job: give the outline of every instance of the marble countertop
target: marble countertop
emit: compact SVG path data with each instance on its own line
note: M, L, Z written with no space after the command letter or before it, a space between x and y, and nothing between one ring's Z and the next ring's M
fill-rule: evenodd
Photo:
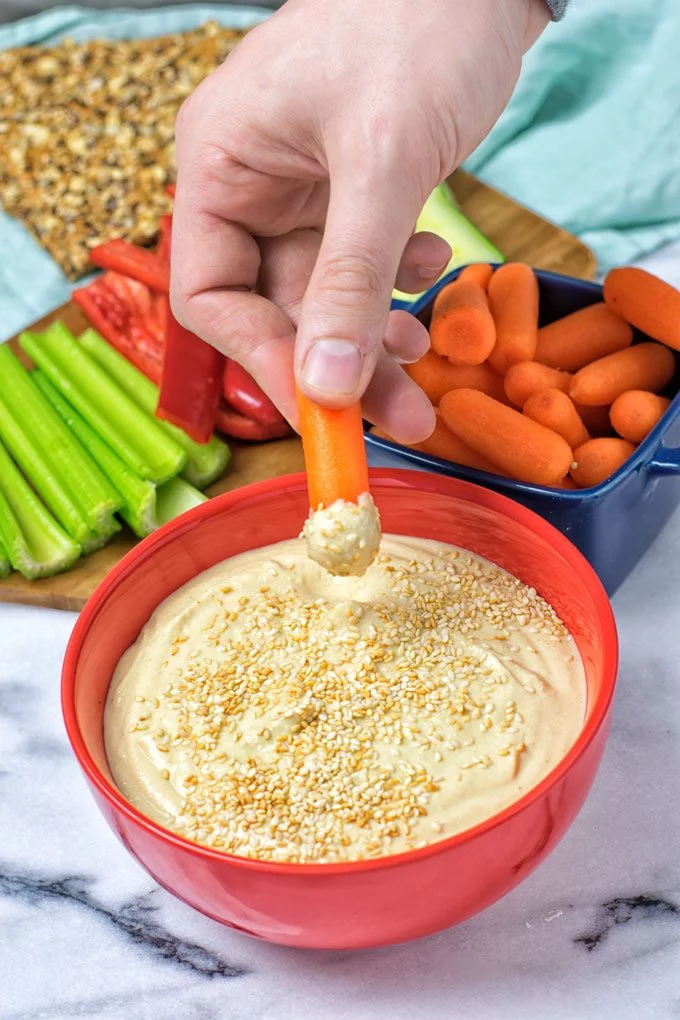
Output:
M613 601L621 635L622 665L611 736L599 776L582 813L555 852L526 882L483 914L440 935L390 949L352 953L295 951L260 943L206 919L161 890L120 846L96 809L66 742L59 706L59 667L74 620L73 614L0 605L0 1020L335 1020L456 1020L513 1020L531 1015L559 1020L666 1020L680 1016L680 605L680 513L675 517ZM680 257L654 268L680 283Z

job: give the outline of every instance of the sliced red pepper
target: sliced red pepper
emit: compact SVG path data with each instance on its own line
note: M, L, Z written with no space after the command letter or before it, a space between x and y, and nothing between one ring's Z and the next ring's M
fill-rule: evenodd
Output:
M217 412L216 423L217 430L230 437L253 442L264 441L280 438L292 434L292 429L284 418L278 423L267 425L248 418L229 407L226 403L222 402Z
M167 325L165 352L157 416L181 428L198 443L208 443L215 428L218 406L221 398L224 367L224 356L214 348L180 325L175 319L167 301L166 311Z
M175 198L176 194L176 185L171 183L166 185L165 190L168 195L172 198Z
M91 261L102 269L110 270L138 281L155 291L167 294L169 290L170 274L169 263L154 252L121 239L114 239L92 249L90 253Z
M170 257L170 241L172 225L172 217L169 213L161 216L159 232L159 239L155 254L160 258L169 263Z
M92 326L125 357L150 379L158 385L162 373L164 338L164 325L154 307L154 299L148 289L142 285L111 273L106 273L84 288L75 289L73 299L81 307Z
M224 375L224 396L227 402L238 412L253 420L266 425L278 425L285 423L285 419L270 399L242 366L236 362L228 359L225 366Z

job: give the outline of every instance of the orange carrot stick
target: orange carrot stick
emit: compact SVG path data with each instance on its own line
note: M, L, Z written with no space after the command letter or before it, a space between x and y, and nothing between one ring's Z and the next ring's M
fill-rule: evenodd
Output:
M485 361L493 349L496 338L495 326L489 310L486 294L476 281L469 280L455 280L440 291L433 306L430 328L432 346L437 353L448 358L455 365L478 365Z
M595 360L630 346L633 338L633 332L629 324L609 309L603 301L572 313L539 329L535 360L552 368L574 372Z
M656 392L666 386L675 373L675 358L668 348L656 343L641 343L594 361L577 372L570 383L569 395L577 403L593 406L609 405L620 395L630 389L641 389Z
M489 461L480 456L449 430L442 418L441 413L437 408L435 429L428 439L418 444L413 444L408 448L462 465L497 474L499 469ZM370 430L372 434L391 442L397 442L379 426Z
M570 490L577 490L581 487L568 475L554 486L556 488Z
M330 409L318 406L298 390L299 427L302 440L307 476L310 505L312 509L329 506L338 499L356 503L360 495L369 491L368 470L366 456L361 409L359 403L340 409Z
M600 407L594 406L590 407L574 402L575 409L586 427L591 437L603 437L610 436L613 432L609 416L609 406L607 405Z
M403 366L408 375L423 389L433 405L437 406L446 391L463 387L478 389L497 399L504 401L506 399L503 384L503 379L486 364L471 366L455 366L431 350L417 362Z
M414 449L442 459L447 460L483 471L498 474L498 468L490 461L477 453L450 430L444 421L440 411L438 411L435 429L428 439L411 447Z
M476 283L485 291L486 291L493 272L492 266L486 263L475 263L464 268L459 274L457 280L469 280Z
M604 481L620 468L636 449L635 445L623 439L611 437L592 439L585 443L574 452L574 461L570 473L573 480L582 488L588 488L599 484Z
M670 400L647 391L637 390L630 390L620 395L613 403L610 410L610 421L615 431L623 438L633 443L639 444L656 425L670 405Z
M503 375L516 362L533 360L537 342L539 298L538 283L532 269L524 263L508 263L499 267L492 276L488 288L489 305L496 327L497 338L495 347L489 358L490 366Z
M572 450L562 437L513 409L496 401L484 394L470 389L460 389L448 393L441 399L440 408L444 421L450 429L479 455L495 463L502 473L519 480L553 486L567 475L572 461Z
M605 301L611 310L651 337L666 344L676 350L680 350L680 291L638 267L612 269L605 278L603 288Z
M568 373L559 371L540 364L534 361L523 361L512 365L508 370L504 379L504 386L507 397L515 406L522 407L532 394L547 389L557 389L568 393L571 377Z
M572 450L586 442L591 438L573 403L565 393L557 389L547 389L531 395L524 405L523 411L529 418L550 429L563 437Z

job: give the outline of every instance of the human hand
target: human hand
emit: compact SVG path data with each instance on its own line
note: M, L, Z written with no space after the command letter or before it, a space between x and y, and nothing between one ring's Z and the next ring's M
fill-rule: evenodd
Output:
M505 106L518 77L522 56L550 18L544 0L379 0L347 0L330 6L315 0L289 0L282 9L243 40L221 68L208 77L183 106L177 124L177 180L171 292L174 313L183 324L245 366L291 422L296 423L294 377L308 397L325 406L345 406L361 397L365 416L402 442L418 442L431 432L435 421L429 401L398 364L419 359L428 347L427 330L406 312L389 312L392 287L418 293L434 283L451 256L448 245L436 235L411 233L428 195L483 139Z

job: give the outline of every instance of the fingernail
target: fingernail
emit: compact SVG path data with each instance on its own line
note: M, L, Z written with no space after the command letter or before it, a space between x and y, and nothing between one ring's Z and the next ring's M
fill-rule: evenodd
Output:
M302 371L302 378L309 387L329 395L348 395L355 391L359 383L361 367L361 356L357 346L344 340L324 339L315 342L307 354Z
M419 277L423 279L429 279L438 277L444 270L447 264L446 262L445 262L438 266L428 266L420 264L416 266L416 272Z

